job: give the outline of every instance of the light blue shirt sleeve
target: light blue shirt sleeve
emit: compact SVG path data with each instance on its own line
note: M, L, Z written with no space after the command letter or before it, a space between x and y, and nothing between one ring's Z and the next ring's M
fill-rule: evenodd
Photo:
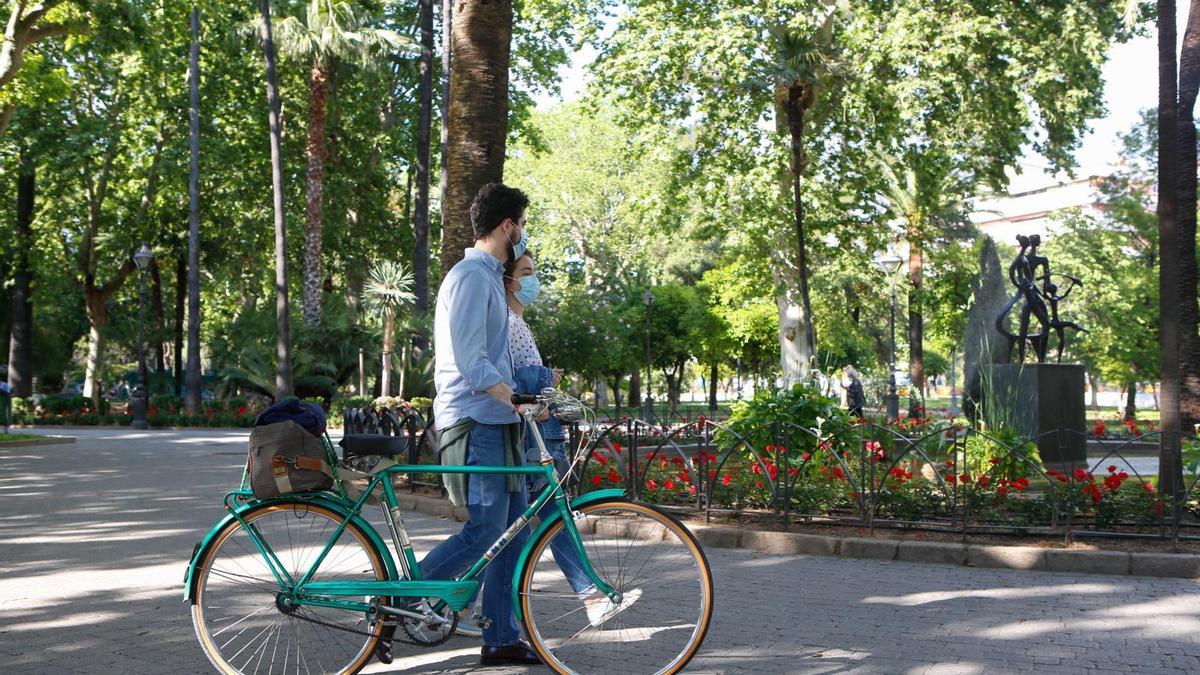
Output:
M489 293L489 284L494 282L476 271L460 276L447 290L447 304L450 310L449 322L453 329L449 335L454 362L460 374L472 390L481 391L506 380L488 357L485 322L480 319L485 314Z

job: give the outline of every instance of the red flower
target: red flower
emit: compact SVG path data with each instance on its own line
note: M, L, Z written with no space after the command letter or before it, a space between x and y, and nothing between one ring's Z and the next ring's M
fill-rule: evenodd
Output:
M1106 430L1106 423L1102 420L1098 420L1095 426L1092 431L1092 434L1097 437L1105 436Z
M849 495L851 499L858 499L860 494L855 491L851 491Z
M946 480L949 484L953 485L957 484L957 476L953 474L949 474L951 475L946 476Z
M978 485L985 488L989 486L991 481L990 477L986 475L978 476L977 483Z
M663 487L668 490L673 490L676 488L676 484L673 479L668 479L664 482Z
M970 474L964 473L959 477L960 481L964 484L968 484L972 482L972 478Z
M1115 465L1109 465L1106 470L1110 473L1115 473L1117 470L1117 466Z
M648 479L646 483L647 489L652 490L657 490L658 486L657 482L653 479Z
M1002 461L1000 457L994 457L989 459L989 462L994 465L997 464Z
M763 483L760 481L755 481L755 486L760 488L763 487Z
M1060 482L1065 483L1069 482L1069 479L1065 476L1056 474L1054 477Z
M618 483L621 481L621 477L619 473L614 469L610 469L608 476L608 480L612 483Z
M790 476L796 476L800 473L798 468L791 468L787 470L787 474Z
M688 486L688 489L689 493L694 494L692 495L696 494L696 485L692 484Z
M621 445L618 443L613 442L615 443L612 443L613 449L617 454L621 454L622 450Z
M592 485L600 485L602 482L603 478L598 475L594 475L596 476L592 476L591 481Z
M1090 474L1081 469L1076 468L1073 473L1074 477L1077 481L1082 482L1088 480Z
M808 461L811 457L812 456L808 453L803 453L801 457L802 461Z
M1001 497L1005 497L1008 493L1008 489L1005 485L1000 485L997 489L997 495Z
M1152 494L1155 490L1154 485L1148 482L1145 482L1143 486L1146 491Z
M833 467L833 474L836 478L844 480L845 476L840 467Z
M730 474L726 473L721 481L724 486L728 486L732 483L732 478Z
M708 473L708 479L710 480L714 480L717 472L714 470L710 470Z

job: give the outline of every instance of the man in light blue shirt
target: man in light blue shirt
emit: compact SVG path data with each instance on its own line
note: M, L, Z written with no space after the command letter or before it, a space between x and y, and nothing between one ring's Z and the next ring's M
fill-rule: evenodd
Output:
M504 263L523 252L526 239L524 228L528 198L520 191L495 182L482 187L469 210L476 243L446 275L439 290L435 314L435 388L434 415L445 463L449 446L465 447L465 464L501 466L514 463L508 455L517 447L516 462L522 461L519 449L520 419L511 400L515 384L508 344L507 303L502 279ZM500 474L471 475L465 484L469 519L462 531L435 547L419 565L426 579L448 579L465 572L524 511L528 502L524 481ZM512 602L512 578L524 531L490 562L483 574L483 613L491 622L483 631L482 665L542 663L530 646L521 640Z

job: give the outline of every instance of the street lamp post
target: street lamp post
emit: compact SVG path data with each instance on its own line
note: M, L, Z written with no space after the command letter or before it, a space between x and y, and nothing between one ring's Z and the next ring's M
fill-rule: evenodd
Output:
M134 415L131 426L136 429L144 429L148 428L147 415L147 391L148 375L145 355L144 336L146 289L146 273L155 256L144 241L141 247L133 256L134 261L139 271L140 281L139 308L138 349L138 383L134 390L132 397L132 402L134 409Z
M642 296L645 307L645 322L646 372L647 376L644 418L647 421L652 421L654 414L652 392L652 372L650 342L649 315L651 305L654 299L654 295L650 289L646 289Z
M872 263L887 274L890 288L890 351L889 374L889 391L884 397L886 414L889 420L899 418L899 407L895 373L896 366L895 347L895 310L896 306L895 283L895 273L900 267L902 260L890 251L888 254L875 259Z

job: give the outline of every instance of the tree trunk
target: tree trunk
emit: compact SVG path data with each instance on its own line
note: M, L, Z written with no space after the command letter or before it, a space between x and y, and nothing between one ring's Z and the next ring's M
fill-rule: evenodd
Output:
M620 420L622 407L621 388L621 382L624 375L620 372L612 373L612 379L608 383L612 391L612 397L615 409L614 417Z
M13 283L11 327L8 366L8 385L12 396L27 397L32 394L32 348L32 326L33 320L31 290L33 275L28 253L33 245L32 224L35 212L36 180L34 163L22 154L17 184L16 227L16 259Z
M276 268L276 302L277 324L276 357L276 400L287 397L293 394L293 387L290 357L290 340L286 240L281 158L280 104L276 76L275 57L270 18L270 0L260 0L260 10L268 103L272 173Z
M174 346L173 352L174 356L173 370L174 378L174 396L181 396L184 380L184 330L187 284L187 261L181 251L176 260L175 311L175 317L173 338Z
M1130 421L1136 420L1136 397L1138 389L1136 381L1131 381L1126 384L1126 401L1123 413L1123 419Z
M444 204L445 224L442 234L441 255L442 271L447 271L462 258L464 249L472 245L474 238L469 216L469 206L483 184L502 180L508 124L508 85L513 12L511 0L461 0L453 25L452 41L455 64L451 76L451 95L448 124L447 171L447 196Z
M787 89L786 110L791 147L790 168L793 192L797 255L797 271L799 290L798 314L789 308L788 317L796 322L794 339L800 339L797 354L800 358L798 377L794 377L795 373L790 372L785 358L783 365L785 384L790 386L807 375L815 352L815 334L809 293L807 255L801 180L805 169L805 159L803 147L805 111L812 101L812 89L806 85L794 84ZM784 332L782 326L785 313L781 307L781 358L786 350L783 344Z
M428 271L429 253L429 207L432 111L433 101L433 0L419 0L419 18L421 53L419 62L420 78L418 90L418 119L416 143L416 185L415 212L412 222L414 235L414 248L413 253L415 310L418 315L425 315L429 306ZM427 342L422 335L417 346L424 350Z
M1098 403L1098 381L1096 377L1090 373L1087 375L1090 392L1090 397L1089 408L1092 410L1097 410L1099 406Z
M452 44L453 16L453 0L441 0L442 14L442 67L440 121L440 173L439 180L440 198L439 202L440 228L443 233L446 229L446 205L448 201L448 186L447 157L449 134L449 109L451 93L451 79L453 55ZM427 271L429 261L427 255L423 264ZM424 300L426 309L430 305L427 296ZM417 302L421 302L419 294ZM428 280L425 286L428 290Z
M628 407L632 409L634 415L636 416L640 406L642 397L641 394L640 370L633 370L630 375L629 389L627 401Z
M391 359L393 346L394 324L394 310L389 308L385 314L385 319L383 341L383 350L381 356L381 371L380 386L381 396L391 396Z
M780 361L785 387L789 387L804 380L812 360L812 353L808 348L808 343L805 337L806 314L801 303L796 301L790 294L776 295L779 329Z
M718 410L718 383L718 365L715 363L710 366L709 383L709 410L714 413Z
M154 360L156 375L152 387L148 388L148 393L159 393L163 383L162 378L165 373L165 320L160 267L157 256L151 260L149 271L151 284L151 329L150 342L154 352Z
M923 356L923 317L921 305L921 291L923 283L923 245L916 227L911 226L908 233L909 249L908 267L910 286L908 297L908 326L909 348L910 391L917 391L922 405L925 398L925 376Z
M305 242L303 289L303 321L309 325L319 325L321 320L322 240L323 216L323 179L326 154L325 139L326 113L329 88L327 63L319 56L314 59L310 72L308 121L306 149L307 174Z
M1184 429L1200 422L1200 311L1197 294L1200 278L1197 268L1196 245L1197 209L1197 137L1194 115L1194 109L1200 85L1200 0L1192 0L1179 60L1178 125L1178 161L1180 169L1178 199L1178 256L1180 292L1179 299L1180 399L1181 425Z
M191 20L192 40L190 59L190 138L189 177L188 182L189 204L188 261L188 328L187 351L187 395L184 407L188 415L200 415L203 388L200 359L200 330L201 316L200 293L200 248L199 229L200 225L199 180L199 104L199 82L200 78L199 61L200 26L198 8L193 7Z
M82 395L91 399L98 411L101 393L97 382L99 367L102 360L104 347L103 332L109 321L109 317L106 305L107 298L101 293L93 289L85 287L84 294L86 312L89 326L87 355L85 365L85 379Z
M1160 304L1159 336L1161 385L1160 400L1160 416L1162 432L1160 439L1160 491L1173 498L1182 491L1179 349L1180 322L1179 309L1180 282L1178 216L1178 191L1168 187L1178 185L1178 145L1165 140L1178 137L1176 87L1176 10L1174 0L1157 0L1159 88L1158 128L1161 141L1158 145L1158 201L1157 208L1160 255L1159 278Z

